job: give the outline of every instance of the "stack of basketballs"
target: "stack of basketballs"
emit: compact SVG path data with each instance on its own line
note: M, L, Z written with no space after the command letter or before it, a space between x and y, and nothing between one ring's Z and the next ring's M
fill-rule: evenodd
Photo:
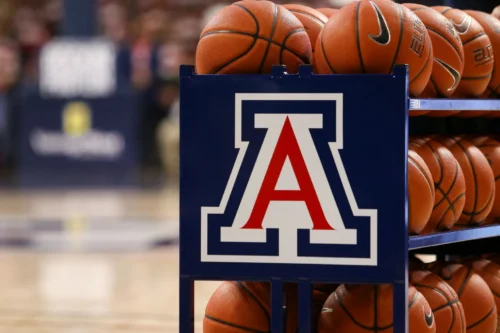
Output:
M498 313L500 309L500 254L493 254L479 257L468 257L456 261L425 263L413 257L410 267L410 281L408 297L409 333L498 333ZM355 333L376 332L393 333L393 290L392 285L345 284L341 285L314 284L312 312L316 333ZM270 283L257 282L225 281L221 284L207 304L203 325L203 333L270 332ZM297 286L291 283L285 285L284 320L285 333L296 333L298 325L298 305Z
M430 7L414 4L397 4L389 0L355 1L338 10L323 8L317 10L301 5L278 5L268 1L243 0L225 7L213 17L202 31L196 54L196 70L198 74L269 74L273 65L284 64L288 73L297 73L300 64L312 64L316 74L391 73L395 64L409 64L409 91L412 96L426 98L497 98L500 93L500 61L495 64L493 54L500 54L500 21L486 13L445 7ZM484 136L440 136L410 137L408 160L409 234L422 234L500 222L500 197L495 183L500 173L500 138ZM409 294L410 333L489 333L498 332L496 303L500 301L500 256L488 258L468 258L460 262L424 264L414 261ZM392 332L392 287L388 285L342 285L314 284L313 309L320 333ZM220 286L208 303L203 325L205 333L270 332L270 287L268 283L227 281ZM287 333L297 332L297 286L288 283L285 287L285 327ZM412 111L410 116L443 117L500 117L500 112L454 111Z

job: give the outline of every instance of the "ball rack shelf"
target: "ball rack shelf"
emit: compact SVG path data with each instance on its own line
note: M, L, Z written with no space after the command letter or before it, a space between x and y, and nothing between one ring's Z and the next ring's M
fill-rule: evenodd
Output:
M299 333L312 333L311 295L313 282L350 283L391 283L394 287L394 333L408 332L408 252L429 251L454 243L500 237L500 226L496 225L418 236L408 236L407 187L407 159L409 128L408 110L500 110L500 100L410 99L408 95L408 68L397 65L391 75L314 75L310 66L301 66L298 74L287 74L284 67L275 65L271 75L196 75L192 66L181 66L180 171L180 333L194 333L194 280L243 280L266 281L271 283L271 333L283 333L283 282L296 282L299 289ZM299 134L313 139L307 149L301 148L301 154L321 168L309 173L321 200L330 200L331 205L322 206L328 221L336 230L312 230L312 217L308 222L293 209L274 209L272 217L260 228L249 231L237 224L247 218L255 204L252 195L261 184L257 175L267 172L262 161L270 159L268 135L276 126L276 118L283 124L286 115L295 131L309 125L309 130ZM323 172L326 177L319 183L317 174ZM276 214L288 214L279 219ZM315 149L318 155L310 154Z

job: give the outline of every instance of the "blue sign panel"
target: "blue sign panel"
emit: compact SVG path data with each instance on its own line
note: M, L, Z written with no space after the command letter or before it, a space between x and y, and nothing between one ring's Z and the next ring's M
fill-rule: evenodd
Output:
M123 181L126 176L131 174L138 162L137 145L137 107L135 95L124 94L98 99L45 99L38 95L29 96L24 100L21 118L20 145L19 157L22 182L27 185L47 182L54 185L63 184L73 184L92 179L104 184L109 180Z
M406 218L407 142L408 100L406 67L397 67L392 75L313 75L309 67L303 67L298 75L286 75L282 68L275 68L273 75L194 75L191 67L183 67L181 73L181 154L180 223L181 325L188 325L189 317L183 311L191 308L183 295L192 292L191 279L220 279L351 282L378 283L401 283L395 292L401 301L405 298L407 276L406 267L408 244ZM300 292L307 297L307 283ZM405 322L404 315L394 323L401 324ZM279 293L273 293L273 301L279 299ZM273 311L280 308L274 302ZM405 311L404 303L397 303ZM273 333L280 327L273 325ZM189 326L180 326L188 332Z

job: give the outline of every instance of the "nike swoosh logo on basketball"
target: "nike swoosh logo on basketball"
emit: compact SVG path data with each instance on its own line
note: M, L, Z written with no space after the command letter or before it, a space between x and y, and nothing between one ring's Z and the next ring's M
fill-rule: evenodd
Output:
M427 314L425 311L425 307L424 310L424 315L427 326L430 327L433 325L434 319L434 318L432 310L431 309L430 314Z
M459 34L465 34L469 29L472 21L472 17L468 15L464 18L464 20L459 24L458 24L452 19L450 19L450 20Z
M370 34L369 35L370 38L376 42L382 45L387 45L390 41L390 34L386 20L382 13L378 7L374 2L370 1L370 2L376 13L380 32L377 36Z
M434 56L434 60L438 62L452 77L454 81L451 87L447 89L447 91L451 91L455 89L459 83L460 79L460 75L461 76L459 72L451 66L443 61L435 57Z

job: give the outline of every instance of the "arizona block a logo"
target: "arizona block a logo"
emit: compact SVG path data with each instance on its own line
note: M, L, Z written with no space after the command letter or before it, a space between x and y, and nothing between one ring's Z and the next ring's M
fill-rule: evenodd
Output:
M342 94L235 94L235 147L239 151L218 207L201 207L201 260L207 262L238 262L347 265L377 265L377 209L359 209L341 157L343 146L343 105Z

